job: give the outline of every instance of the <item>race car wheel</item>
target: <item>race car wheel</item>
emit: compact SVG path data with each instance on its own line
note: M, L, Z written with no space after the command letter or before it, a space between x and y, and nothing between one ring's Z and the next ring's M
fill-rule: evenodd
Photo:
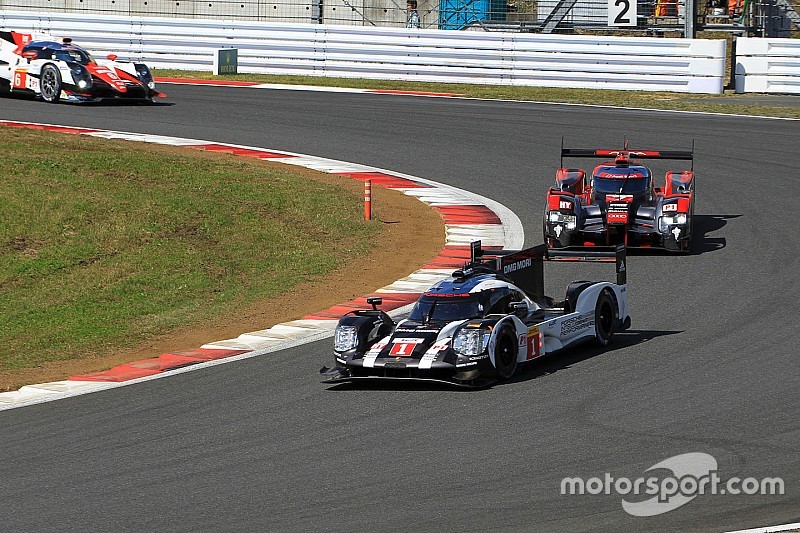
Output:
M40 85L41 98L46 102L51 103L55 103L59 101L61 92L61 76L59 70L53 65L47 65L41 70Z
M497 377L504 380L512 377L516 370L517 364L518 346L517 348L516 336L510 327L503 325L498 333L494 356L494 363Z
M616 311L616 305L613 297L608 290L603 290L599 296L596 304L595 313L595 326L597 343L602 346L607 346L612 342L617 320Z

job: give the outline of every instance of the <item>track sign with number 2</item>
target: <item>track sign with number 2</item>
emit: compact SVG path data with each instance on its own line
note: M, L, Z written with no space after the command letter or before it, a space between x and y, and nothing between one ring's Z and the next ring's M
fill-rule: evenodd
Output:
M608 26L637 26L637 0L608 0Z

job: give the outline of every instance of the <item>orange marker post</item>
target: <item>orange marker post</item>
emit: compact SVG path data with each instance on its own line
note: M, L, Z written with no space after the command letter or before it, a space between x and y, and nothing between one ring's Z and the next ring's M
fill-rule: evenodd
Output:
M364 210L365 220L370 222L371 218L371 180L365 180L364 197Z

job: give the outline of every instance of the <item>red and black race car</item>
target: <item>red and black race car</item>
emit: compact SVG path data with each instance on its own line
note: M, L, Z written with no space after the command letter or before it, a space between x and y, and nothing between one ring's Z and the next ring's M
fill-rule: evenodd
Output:
M629 150L627 140L623 149L561 149L562 163L556 174L556 186L548 191L544 215L543 230L545 243L551 248L610 246L622 243L629 247L657 247L676 252L688 252L691 244L693 226L695 174L692 169L666 172L664 187L655 187L650 169L637 160L644 159L693 160L693 151ZM590 175L580 168L564 168L563 161L564 157L601 158L607 160L595 167Z

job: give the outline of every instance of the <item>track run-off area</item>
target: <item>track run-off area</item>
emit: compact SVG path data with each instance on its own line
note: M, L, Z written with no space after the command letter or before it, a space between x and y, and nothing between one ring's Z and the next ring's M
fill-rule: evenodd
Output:
M318 382L318 368L332 363L330 339L228 364L64 400L0 412L2 525L5 530L316 530L723 531L800 521L800 426L795 314L800 241L791 200L800 196L794 161L799 121L521 103L330 92L280 91L169 85L167 106L47 105L32 100L2 99L1 119L192 138L308 154L419 176L480 194L511 208L522 222L527 245L540 243L545 191L553 182L561 145L582 148L618 148L626 136L634 149L689 149L694 138L697 181L695 241L691 255L633 254L627 263L632 325L609 350L586 346L557 355L519 373L512 381L482 391L464 392L434 387L325 387ZM641 518L624 511L620 494L561 495L563 478L647 477L647 469L669 458L690 452L713 456L720 478L782 478L784 495L704 494L669 512ZM559 299L570 281L614 276L606 265L561 264L546 266L548 293ZM652 165L659 181L667 167Z

